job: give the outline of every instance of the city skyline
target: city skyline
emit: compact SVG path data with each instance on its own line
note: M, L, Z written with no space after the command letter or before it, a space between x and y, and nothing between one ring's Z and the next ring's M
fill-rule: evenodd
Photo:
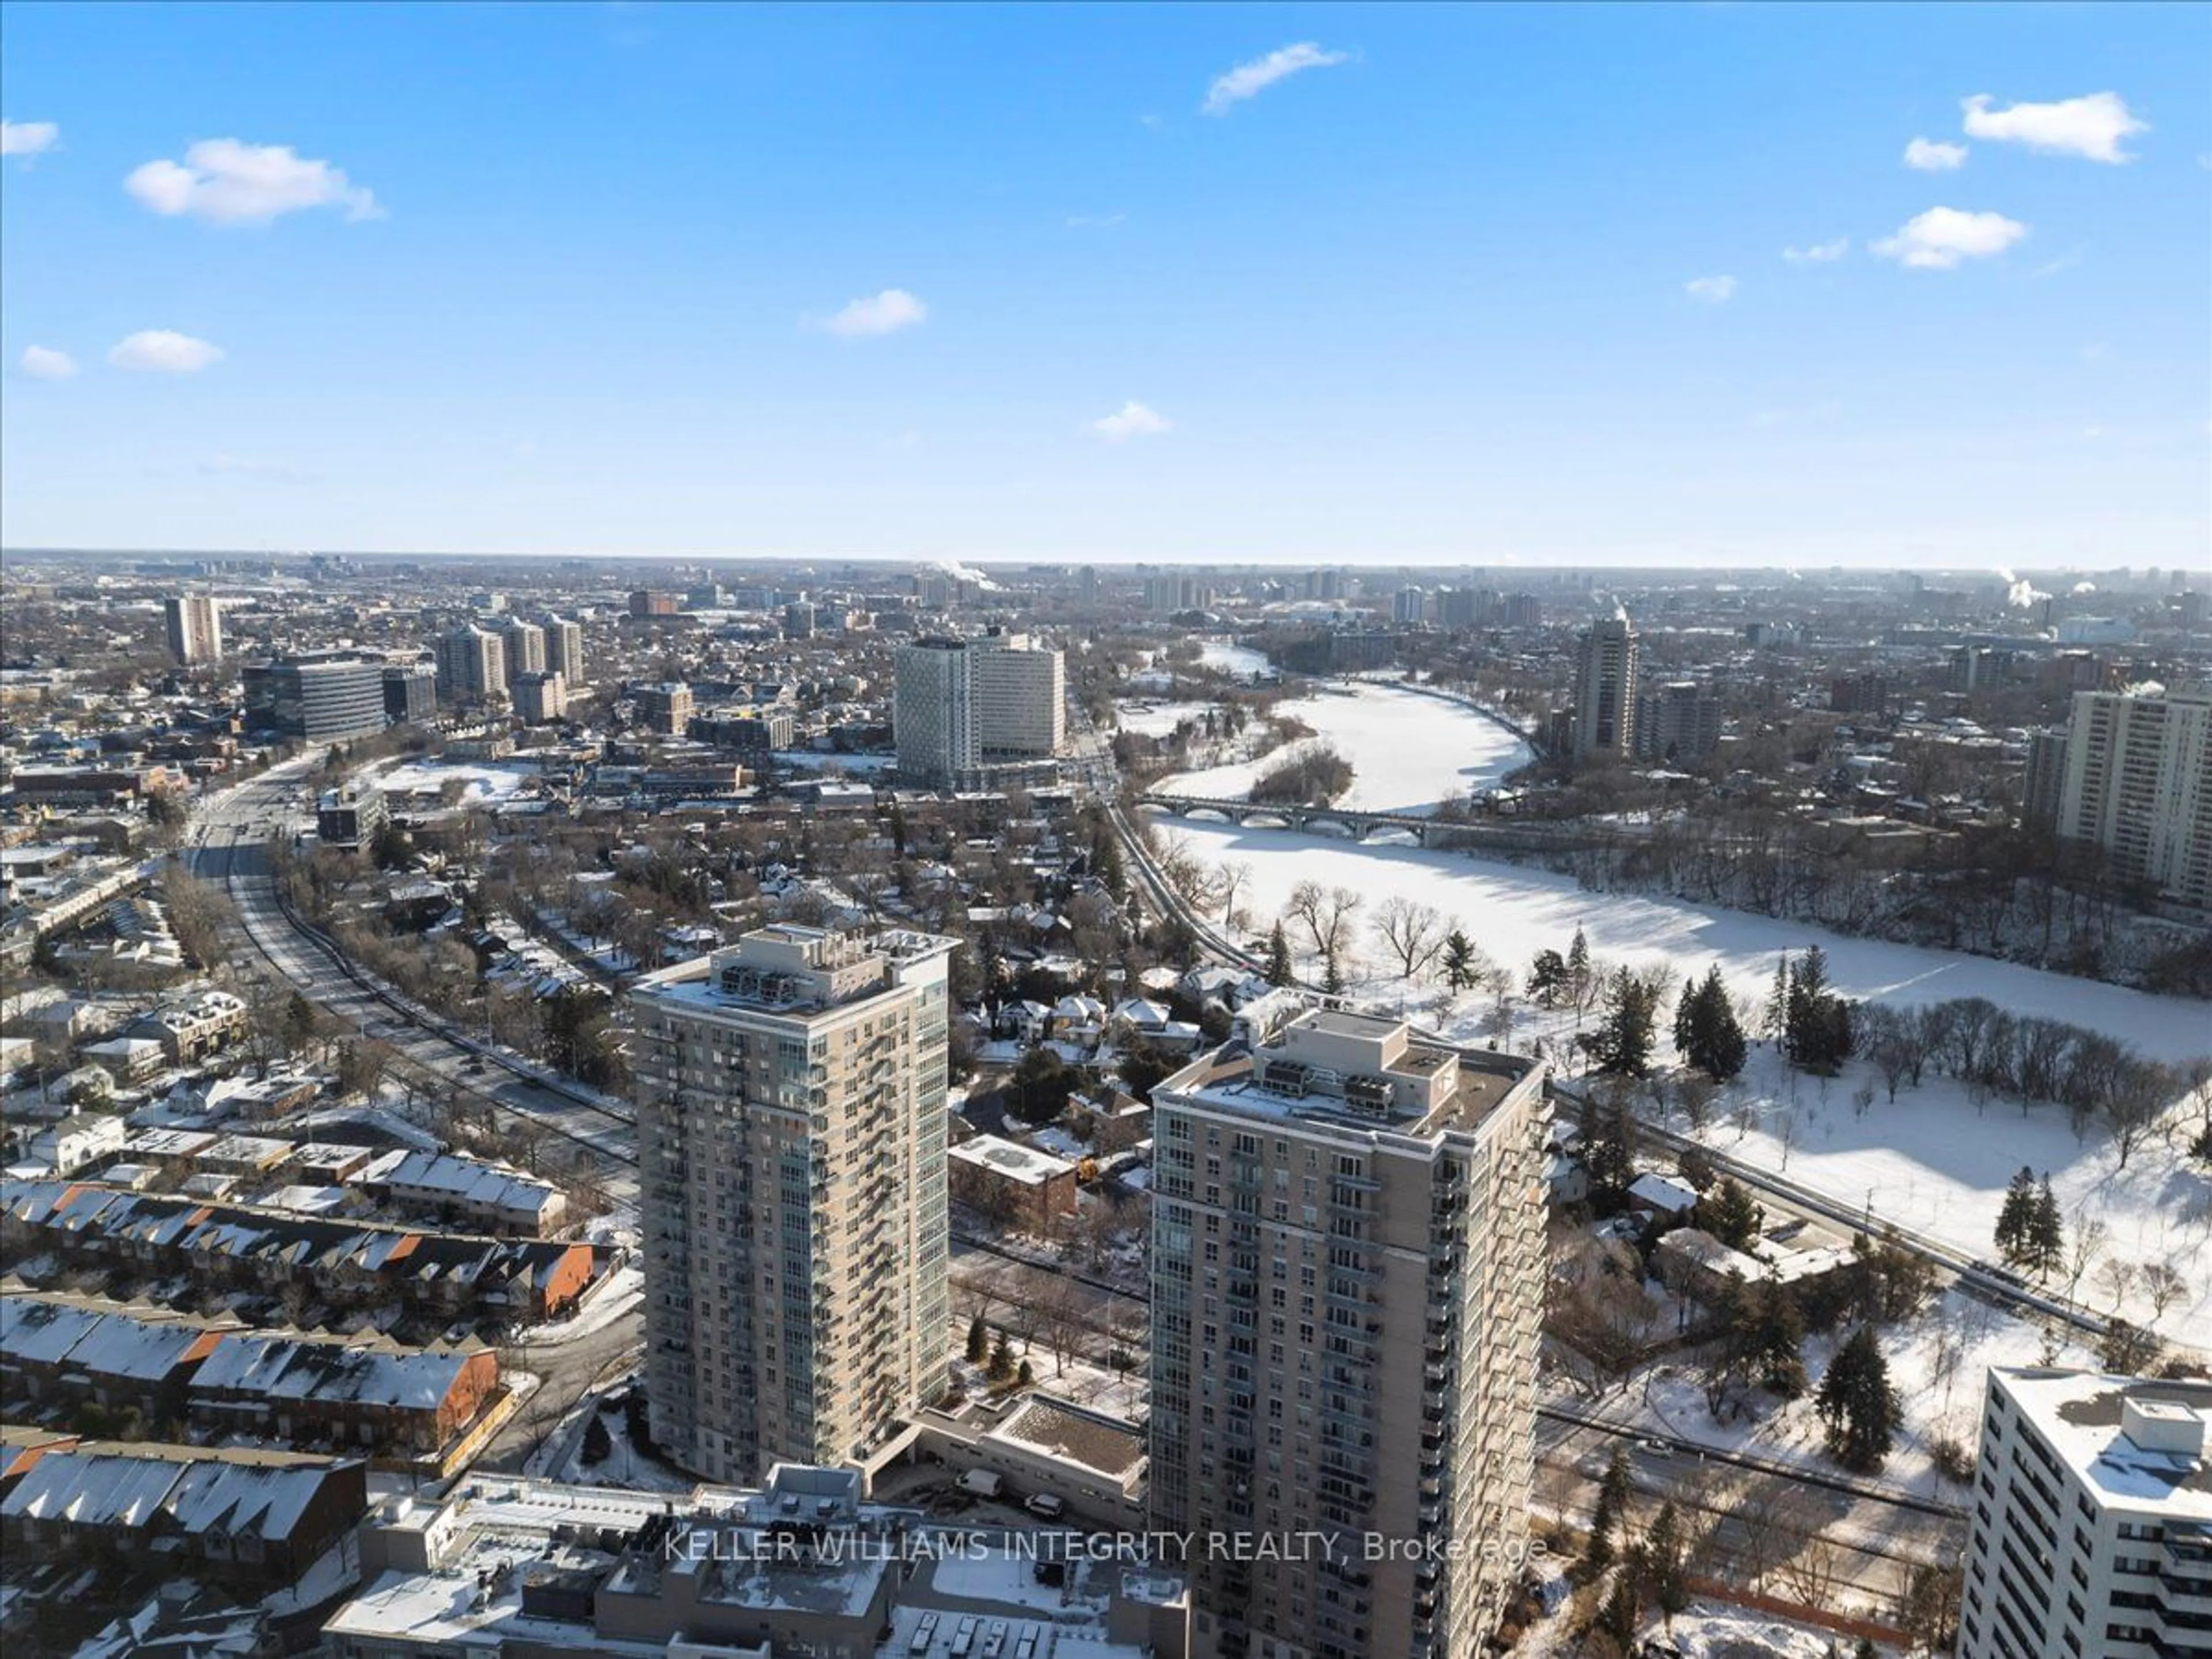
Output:
M2200 93L2212 24L2202 10L1636 9L732 11L659 7L137 11L127 32L67 7L11 8L4 112L0 506L10 545L663 557L1547 566L2191 566L2212 539L2207 392L2212 127Z

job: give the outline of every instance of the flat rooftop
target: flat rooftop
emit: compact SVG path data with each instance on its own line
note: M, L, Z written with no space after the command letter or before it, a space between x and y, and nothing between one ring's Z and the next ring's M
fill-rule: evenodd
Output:
M1990 1375L2079 1480L2112 1505L2155 1510L2171 1518L2212 1522L2212 1384L2154 1381L2084 1372L1997 1368ZM2129 1437L2123 1420L2130 1404L2144 1417L2197 1445L2195 1454L2144 1447Z

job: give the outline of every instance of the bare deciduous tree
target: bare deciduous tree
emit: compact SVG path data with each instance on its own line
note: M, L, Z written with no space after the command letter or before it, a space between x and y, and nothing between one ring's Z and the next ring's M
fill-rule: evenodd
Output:
M1375 930L1401 967L1401 977L1410 981L1433 963L1443 944L1448 929L1443 915L1435 907L1399 894L1386 900L1376 915Z

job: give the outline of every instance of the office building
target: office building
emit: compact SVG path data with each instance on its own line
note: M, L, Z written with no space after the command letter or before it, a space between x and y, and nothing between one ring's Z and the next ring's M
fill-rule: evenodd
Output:
M1638 637L1624 609L1613 617L1593 624L1579 641L1575 685L1575 759L1626 758L1635 752L1634 733L1639 651Z
M940 1395L947 1376L946 1047L949 939L901 931L868 936L773 924L708 957L644 977L632 992L646 1296L646 1375L653 1440L680 1464L716 1481L757 1480L779 1460L837 1465L868 1459L904 1416Z
M220 604L214 597L204 594L184 594L169 597L164 603L167 648L179 664L195 665L219 660L222 653Z
M817 609L811 602L795 599L783 607L782 628L785 637L791 640L806 640L814 637L817 628Z
M1065 1551L1053 1566L1057 1589L1039 1595L1040 1559L1013 1540L956 1539L915 1529L912 1508L867 1503L864 1484L852 1470L782 1465L754 1490L709 1487L677 1496L473 1473L440 1498L409 1493L385 1499L358 1532L361 1587L329 1617L318 1650L341 1659L402 1659L408 1655L499 1659L661 1656L672 1659L1185 1659L1188 1607L1179 1577L1122 1560ZM135 1494L146 1485L112 1478L100 1491ZM240 1651L202 1642L191 1652Z
M382 671L386 720L392 723L421 723L434 720L437 711L437 673L433 665L422 663L388 663Z
M694 695L690 686L682 681L637 686L631 690L638 722L650 731L665 735L684 736L694 711Z
M514 680L511 692L516 715L527 724L535 726L559 722L567 717L568 698L564 677L556 671L542 671L521 674Z
M586 684L583 628L580 623L549 614L539 622L546 640L545 668L562 674L565 684L572 693Z
M991 766L1049 762L1063 747L1066 721L1064 665L1060 652L1033 646L1025 636L994 632L976 639L928 637L900 647L895 658L894 726L902 776L940 787L978 787Z
M448 708L483 703L505 696L507 678L504 643L501 635L463 623L441 635L435 642L436 688L440 702Z
M1959 1659L2179 1659L2212 1655L2212 1386L2046 1370L1994 1368L1988 1376L1960 1611Z
M2212 687L2197 685L2160 695L2094 691L2075 695L2066 743L2065 773L2056 823L2060 838L2103 849L2110 874L2191 906L2212 907Z
M369 785L349 782L320 793L317 811L318 838L324 845L355 850L371 842L389 815L382 792Z
M515 679L522 674L542 674L548 669L548 641L545 631L536 624L518 619L510 619L501 631L504 657L505 683L511 693Z
M629 596L628 605L630 616L635 618L675 616L682 610L682 596L672 592L647 589L634 590Z
M241 687L248 727L307 742L333 742L379 732L386 727L384 662L335 651L246 664L241 671Z
M1349 1544L1320 1559L1231 1559L1207 1552L1193 1559L1194 1654L1336 1659L1478 1654L1498 1624L1528 1523L1544 1254L1542 1069L1534 1061L1436 1043L1394 1019L1306 1010L1272 1031L1250 1026L1154 1089L1151 1525L1171 1533L1339 1535ZM1368 1537L1391 1541L1392 1559L1364 1559Z
M1696 683L1684 681L1656 687L1638 697L1634 726L1635 752L1643 758L1670 764L1689 763L1712 755L1720 746L1723 720L1722 702Z

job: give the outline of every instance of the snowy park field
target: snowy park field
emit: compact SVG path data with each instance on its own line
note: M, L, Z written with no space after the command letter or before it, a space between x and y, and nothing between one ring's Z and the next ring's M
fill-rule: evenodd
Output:
M451 782L461 786L461 805L483 805L511 796L520 790L527 781L539 775L535 762L514 763L447 763L435 761L408 762L386 769L375 780L380 787L389 792L439 791Z
M1568 876L1449 853L1176 819L1164 826L1202 860L1249 868L1237 899L1255 933L1268 927L1301 880L1346 888L1362 896L1343 966L1353 996L1382 1012L1405 1012L1463 1042L1481 1042L1490 999L1474 994L1445 1008L1432 982L1406 985L1371 927L1377 912L1394 897L1433 906L1520 984L1538 950L1564 951L1579 927L1599 963L1699 975L1715 963L1737 1000L1757 1005L1782 954L1820 945L1838 993L1869 1002L1907 1006L1980 996L2017 1016L2038 1015L2101 1031L2155 1059L2180 1066L2212 1051L2212 1016L2203 1005L1960 953L1824 933L1800 923L1662 898L1587 892ZM1869 1069L1853 1065L1829 1083L1789 1071L1764 1047L1705 1133L1716 1148L1966 1251L1992 1255L1991 1231L2007 1182L2024 1164L2050 1176L2072 1233L2092 1218L2106 1230L2106 1256L2133 1263L2168 1260L2188 1278L2190 1292L2156 1322L2167 1336L2212 1326L2212 1176L2184 1164L2157 1132L2145 1137L2123 1170L2112 1138L2099 1126L2078 1139L2058 1105L1970 1099L1964 1086L1930 1070L1923 1085L1857 1112L1854 1097ZM2152 1313L2137 1285L2104 1293L2101 1261L2082 1277L2076 1299L2147 1324ZM1525 1051L1540 1038L1564 1048L1574 1016L1544 1012L1521 1000L1509 1043ZM1318 969L1295 924L1286 930L1304 973Z

